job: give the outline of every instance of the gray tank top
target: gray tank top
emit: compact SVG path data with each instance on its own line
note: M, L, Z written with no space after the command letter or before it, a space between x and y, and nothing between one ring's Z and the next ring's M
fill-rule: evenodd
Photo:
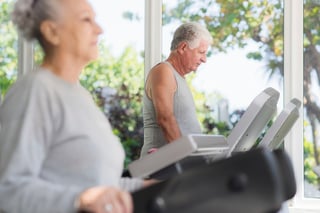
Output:
M169 62L165 61L165 63L171 67L177 84L177 89L174 95L174 113L182 135L193 133L201 133L201 129L196 113L196 109L193 97L189 87L185 79L181 76L178 73L174 68ZM145 90L143 100L144 105L143 108L144 134L144 143L141 152L141 156L146 155L149 149L154 148L158 148L166 144L167 142L163 134L161 129L157 123L155 109L152 101L147 96Z

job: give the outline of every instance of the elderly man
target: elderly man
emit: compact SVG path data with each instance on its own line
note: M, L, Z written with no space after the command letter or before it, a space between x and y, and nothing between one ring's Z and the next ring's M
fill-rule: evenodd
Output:
M171 45L171 52L168 58L164 61L154 66L149 73L145 84L144 107L144 144L142 148L141 155L142 156L153 150L173 141L185 134L192 133L201 133L201 128L196 115L196 110L192 94L185 79L185 75L194 71L202 64L206 62L206 57L208 49L212 42L212 37L209 31L204 27L197 23L185 23L178 27L175 32Z

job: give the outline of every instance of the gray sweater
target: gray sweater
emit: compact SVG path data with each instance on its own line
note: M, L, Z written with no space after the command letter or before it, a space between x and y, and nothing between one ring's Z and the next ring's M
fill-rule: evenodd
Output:
M78 84L69 84L46 70L41 69L35 72L28 74L14 85L8 93L0 108L0 212L13 213L61 213L74 212L74 202L79 193L88 187L100 185L116 186L131 191L142 186L142 180L121 179L125 154L122 146L117 137L113 134L109 123L105 116L97 107L88 92Z

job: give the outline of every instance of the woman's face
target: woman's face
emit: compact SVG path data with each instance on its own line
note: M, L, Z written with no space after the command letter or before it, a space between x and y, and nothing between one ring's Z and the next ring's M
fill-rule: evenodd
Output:
M95 14L90 4L85 0L60 0L59 3L60 3L58 16L57 21L57 34L59 38L59 42L58 47L63 51L86 63L97 58L98 54L98 37L102 32L102 30L95 20Z

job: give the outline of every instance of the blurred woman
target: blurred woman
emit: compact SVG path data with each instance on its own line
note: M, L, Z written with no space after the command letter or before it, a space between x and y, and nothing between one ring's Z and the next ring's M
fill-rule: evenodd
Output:
M85 0L18 0L15 4L13 14L13 21L26 39L38 41L43 49L45 55L42 63L34 72L30 72L22 78L18 80L8 93L0 109L0 212L13 213L63 213L80 211L124 213L133 211L132 199L129 192L141 188L145 183L139 179L121 179L125 154L122 146L118 139L112 132L109 122L95 104L90 95L79 83L79 76L84 67L98 56L98 36L103 32L95 21L95 14L90 4Z

